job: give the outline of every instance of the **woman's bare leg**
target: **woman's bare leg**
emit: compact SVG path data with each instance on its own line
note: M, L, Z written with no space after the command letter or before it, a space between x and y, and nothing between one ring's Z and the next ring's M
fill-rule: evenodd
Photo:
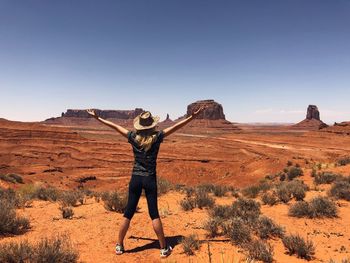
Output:
M118 243L119 245L123 245L123 242L128 229L130 224L130 220L127 218L123 217L123 221L121 223L119 231L118 239Z
M162 223L160 219L161 218L155 218L157 219L153 219L152 222L153 228L159 240L160 246L160 248L165 248L166 246L166 242L163 229Z

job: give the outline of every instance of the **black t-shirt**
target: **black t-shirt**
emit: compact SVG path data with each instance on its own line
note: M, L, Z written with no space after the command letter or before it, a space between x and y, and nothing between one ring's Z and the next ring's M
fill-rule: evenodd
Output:
M162 131L157 132L157 138L148 151L143 150L138 144L139 143L135 140L136 136L136 132L130 131L128 133L128 142L132 145L134 156L133 175L146 176L156 176L156 165L157 157L160 145L163 141L164 136L164 132Z

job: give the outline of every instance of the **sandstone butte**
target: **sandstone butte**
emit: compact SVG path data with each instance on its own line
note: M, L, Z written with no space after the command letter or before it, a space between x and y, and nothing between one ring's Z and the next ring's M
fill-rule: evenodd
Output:
M328 125L323 122L320 118L320 113L316 105L309 105L307 109L306 118L302 121L292 126L292 128L296 129L307 130L319 130L328 127Z

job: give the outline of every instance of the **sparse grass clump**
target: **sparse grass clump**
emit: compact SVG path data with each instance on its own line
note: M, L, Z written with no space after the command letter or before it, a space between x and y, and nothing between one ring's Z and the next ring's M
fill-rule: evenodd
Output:
M348 178L344 178L343 180L335 181L331 188L329 192L330 196L334 197L338 199L343 199L349 201L350 201L350 177L346 177Z
M262 181L259 184L250 186L243 189L242 188L242 192L243 196L250 198L255 198L258 196L260 192L265 192L271 188L272 186L273 185L266 181L266 179Z
M71 219L73 218L74 212L72 208L70 207L60 207L60 209L62 213L62 217L65 219Z
M318 185L319 184L329 184L335 181L340 178L341 178L341 175L335 174L331 172L321 172L323 173L319 173L314 176L314 183Z
M308 188L302 181L296 180L292 180L294 181L287 182L283 182L278 185L277 184L276 191L277 195L281 202L288 203L293 197L297 200L303 200L306 194L305 192L309 189Z
M127 195L123 194L120 194L116 191L112 192L113 193L105 192L102 196L102 200L104 201L104 205L106 209L106 210L120 213L124 213L126 208L127 202Z
M16 213L14 205L6 199L0 199L0 236L13 234L14 235L21 234L29 230L30 228L30 223L28 219L26 218L17 216Z
M296 166L292 167L290 167L287 172L287 176L288 180L293 180L294 178L299 177L303 175L303 171L300 167Z
M250 242L252 238L251 235L251 230L247 224L240 218L234 218L227 222L226 223L224 231L225 233L230 239L232 243L238 246L244 246L249 242Z
M201 209L205 207L209 207L209 208L214 206L215 202L215 200L207 194L209 193L204 190L202 190L198 189L195 193L195 197L194 198L196 206Z
M66 236L59 236L49 239L47 238L43 239L36 244L30 244L25 240L18 243L16 242L12 242L4 243L0 245L0 262L9 263L22 263L20 262L37 263L51 262L60 263L74 263L78 261L79 254L77 250L73 249L73 248L69 240Z
M209 218L209 219L204 225L204 229L207 230L208 234L209 237L213 238L217 236L219 231L219 229L220 225L221 227L222 221L219 217L212 217L214 218Z
M275 192L271 192L273 193L264 193L261 198L261 199L263 203L264 204L272 206L278 203L278 198Z
M309 202L301 201L296 203L290 207L289 211L289 215L291 216L298 217L321 218L326 217L330 218L335 217L337 217L337 208L335 203L326 197L323 197L319 196L321 197L316 197Z
M14 174L0 174L0 180L1 180L12 183L18 183L23 184L24 182L23 183L23 179L20 175Z
M257 224L255 229L256 229L257 234L260 238L265 239L273 237L278 237L282 238L284 236L284 232L285 232L283 228L277 224L271 219L265 216L261 216L258 220Z
M158 195L161 195L166 193L170 191L173 187L172 183L165 179L161 177L157 177L157 189Z
M227 187L225 186L219 185L215 185L213 190L213 194L218 197L226 196L224 195L229 191Z
M188 211L194 209L196 206L195 200L193 198L189 197L185 198L185 199L180 201L180 205L181 207L184 211Z
M248 257L251 259L261 261L265 263L272 263L273 261L273 254L274 256L273 248L271 245L261 240L255 240L251 242L246 246L246 247L248 251Z
M337 163L338 165L343 166L350 164L350 157L345 157L340 159L337 161Z
M250 223L256 222L261 212L260 211L260 204L254 200L253 199L239 198L232 204L231 208L231 212L232 217L236 217L240 218L245 221L245 222Z
M59 198L60 203L65 207L73 206L73 207L77 206L78 202L81 204L85 203L84 202L84 193L81 191L64 191L66 192L62 192Z
M199 240L197 235L192 234L186 237L183 237L180 243L181 243L184 253L188 255L194 255L195 251L194 253L195 250L199 250L201 244Z
M289 255L291 255L296 254L298 258L303 258L307 260L311 260L313 257L315 253L315 248L312 242L313 241L307 240L305 241L301 236L297 235L288 235L290 236L285 236L282 240L283 243Z

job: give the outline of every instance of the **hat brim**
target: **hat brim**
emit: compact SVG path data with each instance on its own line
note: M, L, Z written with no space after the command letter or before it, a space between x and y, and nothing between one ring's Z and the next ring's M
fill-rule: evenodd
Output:
M140 124L140 116L138 116L134 119L133 124L135 129L138 130L145 130L153 128L159 123L159 119L161 119L157 116L152 116L153 122L152 124L148 126L144 126Z

